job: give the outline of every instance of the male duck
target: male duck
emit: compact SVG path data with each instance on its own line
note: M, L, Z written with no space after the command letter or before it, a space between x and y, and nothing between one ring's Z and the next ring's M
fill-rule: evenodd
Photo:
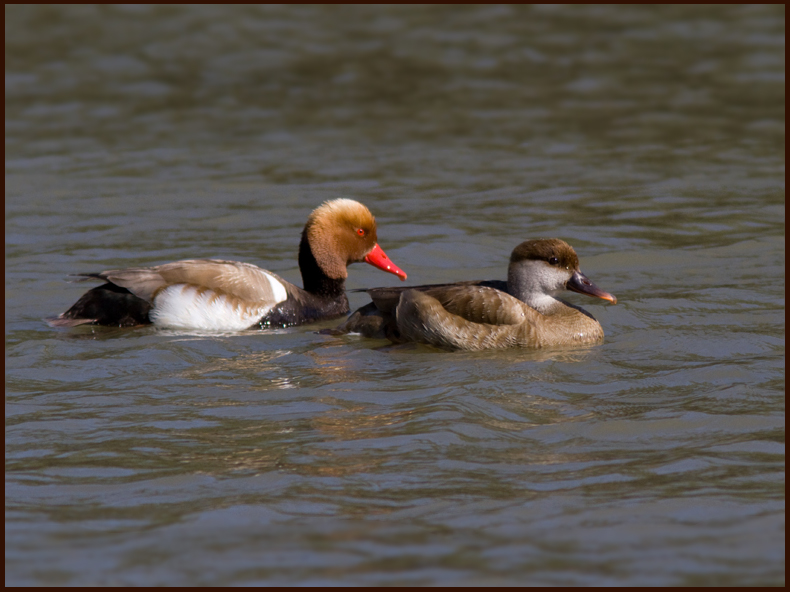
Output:
M248 263L207 259L185 260L157 266L113 270L81 275L107 282L87 292L67 311L47 321L54 327L69 327L86 324L124 327L151 324L166 328L231 331L257 327L281 327L302 324L347 314L349 309L345 288L348 264L363 261L406 280L406 274L391 261L377 243L376 222L367 207L351 199L337 199L326 202L311 213L302 233L298 259L304 287L299 288L271 272Z

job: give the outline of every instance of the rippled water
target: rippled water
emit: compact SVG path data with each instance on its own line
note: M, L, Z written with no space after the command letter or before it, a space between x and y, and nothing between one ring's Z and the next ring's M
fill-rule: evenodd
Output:
M413 7L72 7L6 6L6 585L378 584L747 585L784 584L784 7ZM504 278L510 250L526 238L558 236L576 246L584 273L619 299L617 307L573 297L599 320L607 334L603 346L574 350L462 353L314 333L336 322L276 331L213 335L105 328L52 330L40 319L67 309L87 287L66 282L69 274L199 256L252 261L299 283L295 249L307 214L320 202L340 195L366 202L378 219L380 244L414 283ZM350 268L349 289L399 283L395 277L360 264ZM352 308L366 303L364 294L351 293Z

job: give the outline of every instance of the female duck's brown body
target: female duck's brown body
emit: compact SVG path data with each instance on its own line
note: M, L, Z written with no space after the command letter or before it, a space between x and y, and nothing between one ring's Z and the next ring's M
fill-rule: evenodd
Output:
M185 260L148 268L130 268L83 275L87 278L106 280L105 284L89 291L67 311L49 321L52 326L74 326L84 324L123 326L153 324L163 327L212 330L239 330L252 327L291 326L339 316L349 311L345 288L348 264L362 260L405 279L407 275L390 261L378 245L375 220L367 208L354 200L338 199L327 202L312 212L304 228L299 249L299 262L304 288L299 288L273 273L247 263L216 260Z
M617 303L614 296L599 289L579 270L578 257L570 245L560 239L543 239L523 242L511 254L507 281L486 281L398 288L378 288L367 290L373 302L358 310L334 332L338 333L357 332L369 337L389 339L394 342L419 342L450 349L476 350L517 347L541 347L592 344L603 340L603 331L599 323L587 312L556 297L563 290L574 291Z

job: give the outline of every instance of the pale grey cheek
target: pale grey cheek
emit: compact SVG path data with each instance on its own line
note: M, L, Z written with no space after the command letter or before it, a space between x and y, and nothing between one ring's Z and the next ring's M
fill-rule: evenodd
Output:
M563 289L566 283L569 278L568 274L558 269L549 267L544 264L543 268L538 271L541 285L550 290L554 291Z

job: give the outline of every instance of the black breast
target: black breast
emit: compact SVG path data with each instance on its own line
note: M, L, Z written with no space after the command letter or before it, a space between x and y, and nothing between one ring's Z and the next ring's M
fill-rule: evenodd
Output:
M349 305L347 296L343 293L335 297L323 297L312 294L300 289L298 293L293 293L289 291L288 298L274 307L268 314L261 319L257 325L261 328L274 327L285 327L303 324L343 316L349 312Z

